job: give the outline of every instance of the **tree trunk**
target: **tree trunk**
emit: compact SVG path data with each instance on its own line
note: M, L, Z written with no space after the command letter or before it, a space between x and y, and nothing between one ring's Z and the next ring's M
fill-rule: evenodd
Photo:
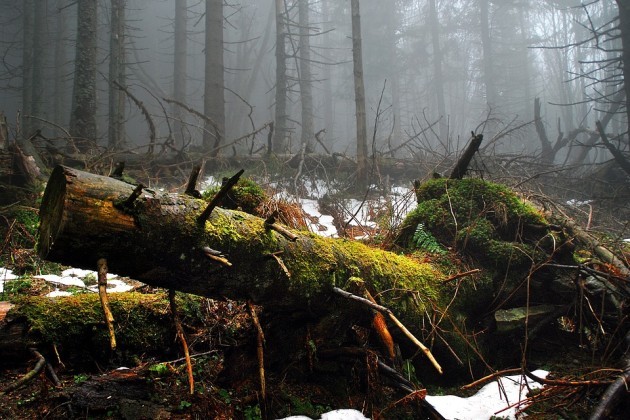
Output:
M399 255L368 247L357 242L322 238L307 232L295 232L299 238L294 242L274 230L264 220L242 212L215 208L205 226L196 220L206 206L206 202L183 195L160 193L146 188L132 204L126 203L136 187L114 179L59 166L52 172L42 201L39 252L42 257L65 264L92 269L99 258L106 258L111 272L131 277L152 285L215 298L250 299L255 303L264 304L269 311L288 310L327 313L335 302L331 295L333 286L348 288L351 276L364 278L367 289L375 291L391 290L381 296L381 303L402 314L413 315L415 320L422 318L424 309L431 312L431 302L437 295L438 273L428 264L418 263ZM408 290L417 290L425 303L419 306L412 303ZM214 257L221 254L232 266Z
M126 86L125 67L125 0L111 0L110 40L109 75L109 107L108 144L110 150L121 150L124 146L124 124L125 102L125 93L117 86Z
M446 122L446 110L444 92L444 86L442 66L442 52L440 44L440 35L439 20L436 5L436 0L429 0L429 18L433 52L433 67L434 71L433 80L437 102L437 118L439 119L438 128L438 132L442 140L445 144L449 144L447 137L448 128ZM450 153L450 150L445 151Z
M182 103L186 103L186 84L187 62L187 0L176 0L175 5L174 36L174 61L173 78L174 82L173 89L173 98ZM172 105L172 112L174 116L174 122L173 126L175 145L178 149L184 146L184 125L183 123L184 115L180 106Z
M616 0L619 11L619 28L621 37L622 51L621 59L623 64L622 68L624 77L625 107L627 121L626 122L626 129L630 128L630 49L630 3L626 0Z
M286 35L285 28L285 21L284 4L282 0L275 0L276 24L276 44L275 49L276 66L275 107L275 129L273 139L273 150L276 152L283 152L286 146L287 134L287 124L288 120L287 111L287 78L285 40Z
M65 0L57 0L56 4L57 12L55 28L54 63L53 116L53 122L59 125L63 126L67 124L68 118L67 112L68 106L67 100L68 96L66 79L69 72L66 54L67 44L66 38L68 35L68 31L66 27L66 11L62 9L65 4Z
M368 184L368 164L367 159L368 153L366 119L365 96L362 57L362 50L361 29L359 0L351 0L353 60L356 116L357 154L357 179L359 188L365 188Z
M308 0L298 0L299 20L299 65L300 73L299 77L301 108L301 118L302 122L301 133L301 143L306 145L307 154L313 151L314 132L313 109L312 80L310 49L310 31L309 4Z
M218 156L219 147L225 134L224 70L223 53L223 0L206 0L206 13L205 28L206 32L205 45L205 72L204 95L204 114L211 119L212 123L206 122L204 131L203 144L205 150L214 150L211 156Z
M481 37L483 52L483 78L486 89L486 102L488 107L493 109L497 104L497 92L494 78L492 46L490 32L489 9L489 0L481 0L480 5L480 23Z
M22 63L22 105L21 136L18 137L28 138L31 134L31 127L30 120L26 117L31 113L33 94L32 90L33 50L33 41L34 25L33 10L34 0L25 0L23 3L23 40Z
M96 115L96 67L97 39L96 35L97 17L97 0L83 0L78 3L77 22L77 35L73 93L70 127L69 131L76 145L80 150L84 151L96 141L97 134Z

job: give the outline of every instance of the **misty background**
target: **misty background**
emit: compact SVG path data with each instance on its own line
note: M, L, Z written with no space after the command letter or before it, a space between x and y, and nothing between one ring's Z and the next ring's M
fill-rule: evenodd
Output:
M623 79L617 3L600 0L583 5L578 1L490 0L360 0L360 12L368 142L371 152L399 158L427 159L461 151L473 131L484 134L492 152L525 154L559 163L578 164L611 161L609 150L589 141L598 120L609 118L607 129L618 148L627 154L627 122L623 98ZM357 141L350 0L242 0L235 2L184 0L85 0L95 7L96 56L95 141L102 149L123 148L139 151L149 143L150 130L143 110L111 81L116 80L147 109L155 126L156 144L169 143L169 151L204 149L204 137L217 135L204 119L166 100L174 99L213 119L223 145L275 121L275 135L284 137L276 153L297 153L306 141L311 152L355 154ZM79 68L77 48L85 30L78 26L79 2L66 0L2 1L0 33L0 107L16 133L27 138L37 129L61 146L68 135L82 137L72 131L73 93ZM266 130L214 152L215 155L261 152L266 144ZM277 122L278 42L284 45L285 121ZM545 152L535 122L543 126L550 142L565 141L551 156ZM204 103L204 98L224 103L223 116ZM208 43L210 30L224 38L220 47ZM114 20L113 8L122 8L121 23ZM112 124L119 126L120 138L112 140ZM535 99L539 97L540 115L535 115ZM113 48L116 39L123 41L116 54ZM117 123L111 119L114 112L120 113ZM305 108L304 95L313 103ZM210 84L222 85L208 90Z

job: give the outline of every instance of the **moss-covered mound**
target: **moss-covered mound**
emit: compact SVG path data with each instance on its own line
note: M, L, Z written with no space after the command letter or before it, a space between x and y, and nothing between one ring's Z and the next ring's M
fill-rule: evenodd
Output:
M549 234L547 223L541 213L505 186L477 179L452 180L448 179L433 179L420 186L416 191L418 207L410 213L404 222L397 243L405 248L418 244L417 237L427 230L444 246L471 255L484 266L518 266L529 265L532 260L538 259L550 250L546 247L554 242L552 238L546 239Z
M53 298L32 296L17 299L15 308L9 313L12 320L24 320L29 327L27 341L56 345L63 356L78 356L82 354L104 359L108 359L109 338L98 294L81 294L67 297ZM126 356L141 355L162 355L175 345L175 329L171 319L168 297L164 294L116 293L110 295L109 299L115 322L115 329L120 352ZM180 294L177 299L179 313L185 323L199 324L202 298L197 296Z
M240 209L246 213L255 214L255 210L264 202L269 198L261 186L251 179L242 177L226 196L220 204L222 208L233 209ZM221 188L218 186L209 189L203 192L203 198L209 200L213 198Z

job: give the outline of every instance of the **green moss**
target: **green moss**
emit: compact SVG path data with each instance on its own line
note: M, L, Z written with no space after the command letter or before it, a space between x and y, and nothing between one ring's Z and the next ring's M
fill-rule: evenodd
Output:
M419 187L416 191L418 202L417 208L411 212L403 223L398 241L399 245L407 247L411 245L413 235L419 224L423 224L436 238L439 242L447 246L452 246L475 257L483 264L495 266L510 261L512 266L528 264L535 256L533 243L540 241L540 232L531 230L528 226L543 226L547 224L540 212L520 198L506 186L477 179L451 180L447 179L432 179Z
M257 207L267 200L267 196L264 190L253 180L245 177L242 177L230 191L221 204L222 207L232 209L240 208L244 212L252 214ZM216 186L203 192L202 196L206 201L211 199L220 191L220 186Z
M81 294L53 299L44 297L27 297L17 300L16 306L11 312L11 316L15 318L25 317L30 327L29 333L33 339L68 347L86 349L95 349L104 352L108 347L109 338L98 294ZM109 295L110 305L114 318L117 342L121 351L143 354L157 354L172 345L174 330L171 320L167 295L158 294L119 293ZM178 294L178 311L183 319L199 319L202 298L189 295Z

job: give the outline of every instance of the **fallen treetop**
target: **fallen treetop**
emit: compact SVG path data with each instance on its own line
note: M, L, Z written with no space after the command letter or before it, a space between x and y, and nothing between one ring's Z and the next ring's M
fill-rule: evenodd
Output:
M265 309L290 309L318 311L331 304L333 286L345 288L352 276L363 279L368 290L391 290L381 295L381 303L394 309L403 307L419 316L432 307L429 301L437 298L440 274L428 264L422 264L396 254L371 248L354 241L323 238L308 232L295 232L299 238L295 241L286 238L263 219L242 212L215 208L205 223L198 223L199 216L207 205L205 201L188 196L161 192L144 188L138 195L138 187L115 179L60 166L52 172L42 201L39 252L42 257L52 261L93 270L99 258L106 258L111 272L131 277L152 285L215 298L250 299L256 303L269 305ZM423 300L421 307L406 304L412 301L409 290L417 291Z

